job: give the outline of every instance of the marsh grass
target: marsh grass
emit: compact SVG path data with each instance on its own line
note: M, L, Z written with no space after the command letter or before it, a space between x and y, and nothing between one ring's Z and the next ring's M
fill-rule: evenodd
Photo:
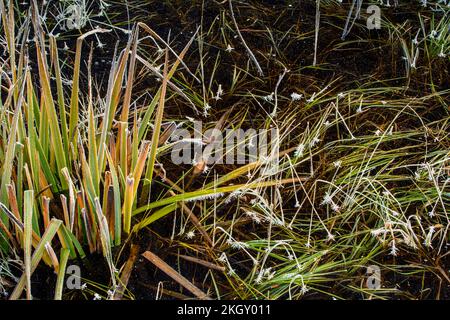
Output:
M56 284L53 298L60 299L78 296L64 287L64 268L81 257L86 265L98 253L105 259L109 275L106 284L83 276L82 298L141 297L143 292L127 292L125 278L143 291L149 290L137 281L138 275L127 275L123 265L131 244L140 243L142 247L168 259L157 264L170 271L177 264L175 279L182 279L185 286L215 298L266 299L332 298L337 299L442 298L448 295L449 168L448 9L444 6L416 10L418 6L399 3L397 8L408 16L407 20L385 9L381 31L367 31L364 21L366 1L353 1L353 9L336 1L287 2L273 7L264 2L227 1L210 5L165 1L144 6L140 1L127 1L127 5L104 1L103 8L91 7L79 31L62 32L51 16L65 11L40 6L35 0L30 11L15 10L13 1L0 0L3 54L1 63L0 146L1 185L0 194L0 241L2 257L20 257L18 280L9 297L33 299L32 276L39 264L55 270ZM261 159L241 165L206 164L207 159L191 165L174 165L170 159L172 129L182 126L193 132L193 119L203 119L206 129L279 129L279 165ZM367 267L379 266L383 276L380 289L367 287ZM162 288L154 279L155 296L185 297L175 285ZM98 52L110 52L109 68L96 69ZM0 291L4 278L13 279L10 266L0 269ZM191 269L192 286L182 272ZM142 262L136 262L136 272L143 271ZM110 47L98 46L111 37ZM170 13L178 19L165 20ZM91 15L99 9L103 15Z

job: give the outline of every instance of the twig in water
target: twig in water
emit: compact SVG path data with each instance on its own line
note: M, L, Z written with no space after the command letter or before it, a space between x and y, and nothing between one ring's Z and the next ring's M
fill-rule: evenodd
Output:
M341 39L344 40L347 35L348 35L356 20L360 15L362 3L362 0L353 0L352 3L352 5L347 16L347 18L345 26L342 34ZM357 6L354 20L353 20L351 25L349 27L350 19L351 18L354 8L356 2L357 4Z
M278 88L281 82L285 76L285 75L290 71L286 68L285 67L283 72L279 77L279 78L275 87L274 96L275 100L274 109L271 115L273 117L275 117L277 112L278 104Z
M318 37L320 21L320 0L316 0L316 6L315 25L315 38L314 51L314 55L313 66L316 66L317 58L317 57Z
M139 245L132 245L130 250L130 254L128 259L121 273L120 280L120 282L113 297L113 300L121 300L128 284L128 283L133 267L138 256L139 250Z
M204 300L211 300L211 298L203 292L188 280L171 267L165 262L153 253L149 251L143 253L144 257L151 262L158 268L161 270L182 286L193 294L198 298Z
M226 268L210 262L204 260L189 256L178 254L177 256L185 260L199 264L204 266L208 268L223 272L227 271L226 270Z

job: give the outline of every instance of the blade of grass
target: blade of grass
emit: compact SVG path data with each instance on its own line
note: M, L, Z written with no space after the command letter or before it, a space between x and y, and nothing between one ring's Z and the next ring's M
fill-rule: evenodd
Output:
M54 73L56 81L57 95L57 99L61 121L61 127L63 143L66 156L68 157L69 153L69 133L67 125L67 114L65 106L64 94L62 78L62 73L60 67L60 62L58 53L58 49L55 36L50 36L50 46L51 58L54 70Z
M111 241L110 237L108 224L105 215L103 214L99 198L95 198L94 203L98 221L100 238L103 254L108 264L110 271L112 284L113 288L116 288L116 270L113 259L111 247Z
M148 164L147 171L146 179L150 184L151 189L151 183L153 175L154 167L156 159L157 150L164 110L165 98L167 86L168 76L167 78L168 66L169 62L168 61L168 51L166 48L165 53L165 59L163 75L163 80L159 103L156 112L155 120L151 142L151 146Z
M112 183L114 192L114 201L115 221L114 225L115 229L114 234L115 232L114 239L115 245L119 245L121 242L121 236L122 226L121 222L122 216L121 211L121 207L120 188L119 181L116 170L114 166L114 163L108 150L106 150L106 154L111 174Z
M135 215L157 207L163 206L181 201L192 201L197 199L200 200L223 195L223 194L235 191L239 189L249 189L267 187L271 186L287 184L303 180L300 178L289 178L276 181L252 182L253 183L234 185L228 186L205 190L205 189L180 194L160 200L151 203L147 205L141 207L133 211L133 215Z
M129 234L130 232L131 227L132 209L134 199L133 195L134 191L134 184L137 183L132 176L128 176L126 179L125 193L124 197L123 212L123 228L125 233Z
M210 300L211 298L197 287L171 267L165 262L156 255L149 251L143 253L144 257L151 262L158 268L165 273L182 286L193 294L198 298L202 300Z
M62 295L64 283L64 278L66 270L67 263L69 256L70 250L65 248L64 247L61 251L60 256L60 266L59 271L57 277L57 281L56 285L55 290L54 300L62 300Z
M129 41L126 47L119 58L117 63L117 67L114 67L114 72L111 76L108 91L108 98L106 104L106 108L104 114L104 119L102 123L102 129L99 143L98 144L99 148L98 152L98 156L99 170L103 172L105 165L105 147L107 142L107 138L110 132L112 124L116 111L119 101L120 94L122 90L123 80L126 67L129 56L131 41Z
M62 222L63 221L53 218L41 239L35 250L31 259L31 275L37 267L45 251L45 245L51 242L55 235ZM26 276L27 275L23 274L20 279L10 297L10 300L15 300L19 299L21 295L26 284Z
M82 47L84 39L91 35L98 33L103 33L110 32L110 30L97 28L80 36L77 40L76 49L73 79L72 77L73 84L72 89L70 106L69 127L69 133L68 131L69 139L75 149L77 144L77 140L76 129L78 125L79 121L79 84L81 61Z
M34 194L33 190L26 190L24 193L24 260L26 280L27 296L27 300L31 300L31 260L32 238L32 222L33 212Z

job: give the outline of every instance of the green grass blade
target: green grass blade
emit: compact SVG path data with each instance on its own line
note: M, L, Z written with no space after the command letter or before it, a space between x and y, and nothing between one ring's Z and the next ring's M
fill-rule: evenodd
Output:
M69 257L70 251L69 249L64 248L61 250L60 257L60 261L59 269L57 277L57 281L56 285L55 290L54 300L60 300L62 299L62 295L64 282L64 278L66 270L67 262Z
M27 300L31 300L31 260L32 238L32 234L33 230L32 226L33 208L34 198L34 194L33 190L28 190L24 192L24 260L26 281L27 293Z
M53 218L44 234L41 239L35 250L31 259L31 274L36 269L45 251L47 244L51 243L52 240L57 232L58 229L62 223L62 221L57 219ZM10 300L15 300L19 299L21 295L26 284L26 276L27 275L23 274L20 279L10 297Z

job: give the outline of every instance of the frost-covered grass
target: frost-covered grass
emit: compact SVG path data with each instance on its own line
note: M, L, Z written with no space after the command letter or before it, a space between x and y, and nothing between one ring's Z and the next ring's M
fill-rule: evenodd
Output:
M0 294L31 299L34 295L31 277L38 267L51 268L63 280L65 262L89 264L95 253L103 254L108 281L84 278L80 290L57 286L54 298L139 298L141 293L124 291L128 281L124 266L132 243L162 255L176 255L180 273L188 262L200 268L189 278L212 298L289 299L327 298L342 299L439 298L448 294L449 279L450 141L448 70L450 56L448 1L400 3L394 12L394 1L355 1L354 9L335 0L299 3L294 1L273 8L258 1L217 3L208 8L184 3L127 1L123 4L105 0L94 5L87 1L33 3L31 10L16 10L14 1L0 0L1 22L0 187ZM277 167L266 158L241 164L208 164L205 158L176 166L171 159L173 127L195 132L194 120L203 120L204 129L278 129L280 140ZM383 12L381 31L366 30L366 5L379 3ZM380 268L380 287L368 287L369 269ZM158 294L180 297L176 292L161 290L157 280L150 279ZM211 136L191 140L202 147L212 143ZM156 12L154 8L179 15L174 21Z

